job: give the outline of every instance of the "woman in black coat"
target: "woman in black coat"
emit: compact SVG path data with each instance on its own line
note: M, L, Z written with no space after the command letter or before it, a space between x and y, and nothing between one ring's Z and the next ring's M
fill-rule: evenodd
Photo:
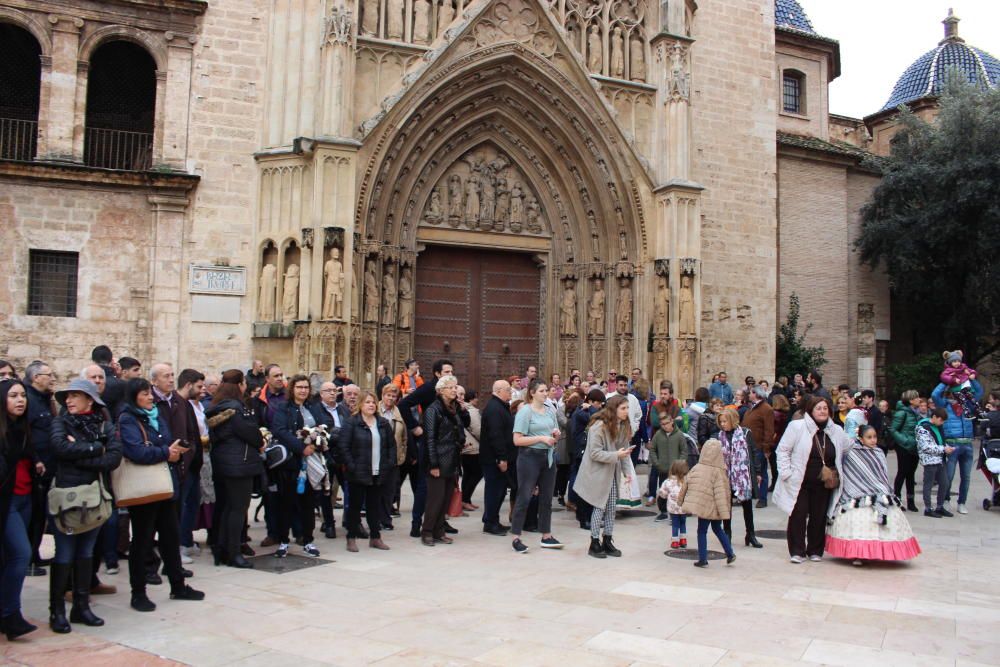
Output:
M67 411L53 420L50 439L56 466L53 488L59 489L90 485L99 480L103 493L110 493L109 473L120 465L122 457L122 445L96 386L86 379L74 379L67 389L56 393L57 400ZM88 626L102 626L105 622L91 611L89 604L93 551L100 531L99 526L87 531L69 534L61 532L57 523L54 530L55 554L50 570L50 626L55 633L67 633L71 631L70 621L83 623ZM73 603L69 619L65 615L64 592L73 572Z
M252 568L253 564L245 559L241 552L242 535L251 498L254 479L262 474L264 469L260 454L264 444L262 435L252 412L246 408L242 398L246 392L246 383L242 371L233 369L223 374L221 382L205 415L211 443L210 455L216 492L216 501L213 513L215 540L212 549L216 566L222 563L238 568Z
M460 472L460 453L465 443L464 424L468 424L468 416L462 409L457 400L457 379L451 375L439 378L436 384L437 397L423 413L423 428L425 436L425 444L421 451L421 469L427 471L427 497L421 534L422 543L426 546L433 546L438 542L449 544L454 540L445 534L446 511Z
M341 430L337 448L338 463L345 466L349 486L345 523L348 531L347 540L347 551L358 552L356 540L361 536L360 515L362 503L367 507L366 518L370 534L369 547L386 551L390 548L380 538L381 516L377 508L381 507L382 497L385 492L383 485L392 482L391 474L396 464L396 444L392 425L385 419L377 414L378 401L372 392L361 392L355 411Z

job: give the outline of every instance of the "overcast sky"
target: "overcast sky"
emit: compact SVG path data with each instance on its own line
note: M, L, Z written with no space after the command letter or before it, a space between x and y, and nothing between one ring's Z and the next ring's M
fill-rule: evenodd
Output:
M935 47L943 36L943 21L951 6L960 20L959 33L967 42L1000 58L1000 0L798 0L819 35L839 40L841 57L841 76L830 85L830 112L860 118L878 111L887 100L896 81L906 68L921 55Z

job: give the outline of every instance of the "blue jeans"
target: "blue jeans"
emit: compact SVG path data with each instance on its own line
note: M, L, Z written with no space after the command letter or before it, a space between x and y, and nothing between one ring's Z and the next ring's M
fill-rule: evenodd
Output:
M86 532L69 535L63 533L57 529L53 530L55 542L55 549L54 562L61 564L70 564L75 561L89 559L93 557L94 548L100 533L100 527Z
M947 458L947 474L949 494L957 466L960 473L960 482L958 504L966 504L970 485L973 460L973 448L971 443L956 443L946 440L946 444L956 448Z
M761 475L761 482L758 491L758 499L766 502L769 485L769 462L762 449L755 449L753 454L756 460L758 470Z
M0 575L0 615L5 617L19 611L21 607L21 593L32 551L28 533L31 518L32 496L28 495L12 495L10 508L3 537L3 569Z
M672 533L672 537L676 538L679 536L686 536L686 515L682 514L671 514L670 516Z
M729 539L723 529L721 520L712 520L704 519L699 517L698 522L698 531L697 536L699 561L703 562L707 560L707 532L710 525L713 532L719 540L727 556L733 556L733 550Z
M181 485L179 503L180 543L182 547L193 547L193 531L196 523L198 511L200 507L200 472L195 474L189 473Z

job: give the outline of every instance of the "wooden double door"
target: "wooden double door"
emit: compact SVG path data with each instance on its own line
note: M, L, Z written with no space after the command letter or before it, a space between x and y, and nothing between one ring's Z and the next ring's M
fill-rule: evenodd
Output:
M431 365L435 359L446 358L453 362L460 385L489 394L495 379L515 374L522 375L528 365L537 365L540 333L540 269L528 254L524 253L439 246L430 246L418 255L416 271L414 343L415 355L425 379L432 380Z

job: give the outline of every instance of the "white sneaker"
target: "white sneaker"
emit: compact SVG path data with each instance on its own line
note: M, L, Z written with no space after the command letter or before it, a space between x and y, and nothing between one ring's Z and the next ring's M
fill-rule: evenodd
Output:
M790 562L795 564L799 564L804 563L806 559L802 556L796 555L794 555L790 557Z
M180 553L181 560L182 564L189 564L193 563L193 559L185 553L184 548L181 548Z
M809 555L809 560L813 562L821 562L822 560L822 556L816 555Z
M957 512L960 514L968 514L968 510L965 504L958 504Z
M195 546L191 547L187 547L181 546L180 550L182 557L186 557L190 558L200 556L200 550Z

